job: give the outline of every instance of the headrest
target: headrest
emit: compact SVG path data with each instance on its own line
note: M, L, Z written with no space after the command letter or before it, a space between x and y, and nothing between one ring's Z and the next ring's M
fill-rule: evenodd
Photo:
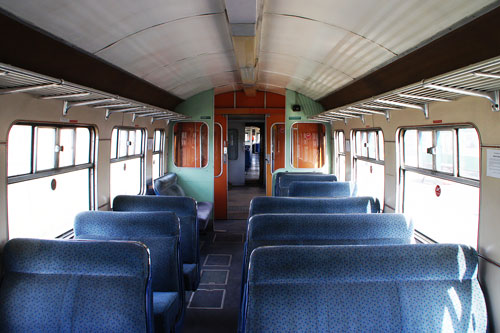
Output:
M336 182L314 181L294 181L290 183L289 190L289 196L292 197L349 197L357 195L357 187L356 183L352 182Z
M170 211L175 213L180 218L187 216L192 216L196 217L197 213L197 208L196 201L192 198L188 197L170 196L152 196L130 195L119 195L113 199L113 211Z

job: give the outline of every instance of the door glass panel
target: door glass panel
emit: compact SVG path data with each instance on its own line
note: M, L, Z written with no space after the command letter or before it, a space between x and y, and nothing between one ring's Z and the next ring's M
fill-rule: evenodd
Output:
M37 171L51 169L55 168L55 156L56 134L56 128L51 128L37 127Z
M472 128L462 128L458 130L458 145L459 167L459 176L475 179L479 179L479 164L480 149L479 138L476 130Z
M31 155L32 139L32 126L20 125L13 125L9 133L8 142L8 176L26 174L31 172L31 161L32 153Z
M433 131L419 131L418 134L419 139L418 146L418 159L419 167L427 169L433 169L433 156L432 152L433 144Z
M319 168L323 167L325 160L326 134L326 128L324 124L310 123L295 123L292 127L293 136L292 137L292 166L295 168Z
M174 164L178 167L204 167L208 165L208 127L205 123L199 122L178 122L173 126L174 140L173 144L174 146Z
M238 158L238 130L236 129L229 129L228 132L228 159L231 160L237 160Z
M441 130L436 132L436 170L449 173L454 173L454 135L452 131L448 130Z

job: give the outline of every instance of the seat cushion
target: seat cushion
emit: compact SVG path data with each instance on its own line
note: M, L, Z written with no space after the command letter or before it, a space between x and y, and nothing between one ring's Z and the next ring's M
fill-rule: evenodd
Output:
M196 264L185 264L187 263L183 264L184 286L185 290L196 290L198 286L199 280L198 268Z
M154 323L156 332L170 332L174 329L176 321L177 314L180 313L181 301L177 292L153 292L153 299Z
M211 217L213 208L213 204L210 202L200 202L200 201L196 203L198 208L197 213L198 221L199 225L198 226L200 230L205 230Z

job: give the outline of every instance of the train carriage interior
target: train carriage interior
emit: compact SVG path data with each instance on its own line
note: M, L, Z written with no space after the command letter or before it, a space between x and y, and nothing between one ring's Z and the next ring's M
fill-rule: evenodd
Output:
M190 1L170 0L118 1L0 0L0 26L3 33L0 50L0 332L69 331L124 332L492 332L500 330L500 81L500 2L496 0L223 0Z

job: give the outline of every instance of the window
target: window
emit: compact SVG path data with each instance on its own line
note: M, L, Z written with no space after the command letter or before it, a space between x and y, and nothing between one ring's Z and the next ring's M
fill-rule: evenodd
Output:
M133 195L140 194L143 188L144 160L145 130L134 128L115 128L112 133L111 144L110 184L110 202L112 203L114 198L118 195L126 194Z
M343 131L335 131L334 135L335 139L335 153L336 159L335 157L336 167L336 174L339 181L346 181L346 169L345 171L346 166L345 145L345 136Z
M75 215L82 211L94 209L95 178L94 165L95 135L93 128L82 126L19 123L12 126L8 138L8 217L9 239L21 237L50 238L61 236L72 229Z
M292 158L291 163L293 168L320 168L324 166L325 162L326 134L326 128L324 124L314 123L295 123L292 127Z
M358 195L363 196L372 196L378 198L383 208L384 206L385 176L384 153L384 139L382 130L371 129L369 130L353 130L353 141L355 146L353 150L353 174L358 187Z
M157 129L154 132L154 141L152 165L152 179L154 180L158 178L163 175L164 171L164 142L165 138L164 131L165 130Z
M201 122L177 122L173 128L174 139L173 137L174 165L178 167L191 167L200 168L208 166L208 124Z
M413 217L417 234L436 242L461 243L476 247L478 231L479 193L479 169L480 147L479 138L476 130L469 126L445 126L432 128L408 128L400 131L400 142L401 156L400 167L402 206L403 212Z

